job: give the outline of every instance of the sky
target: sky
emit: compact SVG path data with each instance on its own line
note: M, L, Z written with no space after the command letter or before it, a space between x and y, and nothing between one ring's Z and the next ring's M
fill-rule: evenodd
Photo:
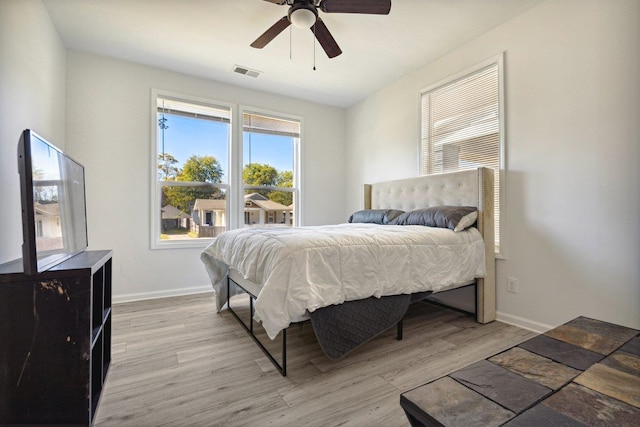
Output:
M33 138L30 146L31 148L32 169L38 174L37 179L44 180L60 180L60 174L59 155L57 151L52 149L38 138Z
M164 151L178 160L177 167L181 167L187 159L193 155L213 155L219 163L224 173L224 181L228 183L228 140L229 124L204 120L197 120L175 115L165 114L167 127L164 131ZM244 164L251 162L271 165L281 172L286 170L293 171L293 145L291 137L276 136L244 132ZM158 128L158 153L162 152L163 131Z

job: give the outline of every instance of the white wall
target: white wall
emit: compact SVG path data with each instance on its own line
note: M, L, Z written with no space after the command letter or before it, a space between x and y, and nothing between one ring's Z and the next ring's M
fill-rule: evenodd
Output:
M1 0L0 5L0 215L2 222L0 229L0 264L21 257L22 231L19 177L17 166L17 145L21 132L29 127L59 147L64 149L65 133L65 48L41 0Z
M640 3L635 0L550 0L412 73L349 109L345 121L343 111L87 54L66 51L40 0L1 0L0 5L0 183L0 215L3 221L0 238L0 263L20 256L21 239L16 144L21 130L30 127L57 144L87 166L89 236L91 248L115 249L115 298L165 295L206 288L208 283L196 249L149 250L149 112L151 87L305 116L305 224L341 223L351 212L361 207L361 183L416 175L419 134L418 90L504 51L506 78L507 148L505 259L497 262L499 318L538 330L554 326L581 314L640 328L640 167L640 48ZM506 277L519 278L518 294L505 292Z
M497 261L498 319L540 331L583 315L638 328L640 323L640 3L636 0L550 0L410 74L349 109L347 116L347 213L360 208L360 183L417 175L419 138L419 90L504 51L506 81L506 234L503 241L506 259ZM517 295L505 292L507 276L519 279Z
M86 166L88 228L90 249L114 249L114 300L120 300L170 295L211 289L204 268L199 259L200 249L149 249L151 117L151 88L303 116L303 224L308 225L344 222L344 110L254 91L91 54L69 51L67 55L67 152Z

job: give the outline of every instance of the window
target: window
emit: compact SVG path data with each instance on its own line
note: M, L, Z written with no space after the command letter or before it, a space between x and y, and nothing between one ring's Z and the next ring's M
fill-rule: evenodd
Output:
M243 111L243 166L242 177L244 189L245 209L245 226L290 226L294 224L294 213L297 209L296 202L299 197L299 187L296 183L299 175L298 168L298 149L300 137L300 120L282 117L266 113Z
M495 188L495 244L497 253L501 253L500 238L501 234L502 194L504 169L503 164L504 141L503 122L504 118L502 96L502 56L501 56L479 66L474 70L440 83L421 92L421 174L430 174L469 169L484 166L494 170Z
M206 100L153 90L152 95L153 124L152 145L151 248L203 247L219 234L231 228L261 226L293 226L298 224L300 197L300 150L301 118ZM237 113L243 120L233 120Z
M153 168L155 187L152 198L152 248L167 244L188 246L199 240L213 238L228 228L229 157L231 137L231 107L215 105L199 100L187 100L156 93L154 110L155 120L155 144Z

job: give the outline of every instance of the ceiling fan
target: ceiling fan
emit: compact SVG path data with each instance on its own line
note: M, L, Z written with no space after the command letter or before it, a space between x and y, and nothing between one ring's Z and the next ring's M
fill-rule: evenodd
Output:
M251 47L260 49L264 47L285 29L292 24L299 28L310 28L329 58L335 57L343 53L319 15L319 10L325 13L379 14L384 15L389 14L391 6L391 0L263 0L279 5L285 5L289 6L288 14L279 20L252 43Z

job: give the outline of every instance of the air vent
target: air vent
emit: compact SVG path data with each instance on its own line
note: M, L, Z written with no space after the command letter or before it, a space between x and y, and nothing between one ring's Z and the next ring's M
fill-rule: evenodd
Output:
M233 71L241 74L256 78L257 77L262 73L261 71L250 69L246 67L235 65Z

